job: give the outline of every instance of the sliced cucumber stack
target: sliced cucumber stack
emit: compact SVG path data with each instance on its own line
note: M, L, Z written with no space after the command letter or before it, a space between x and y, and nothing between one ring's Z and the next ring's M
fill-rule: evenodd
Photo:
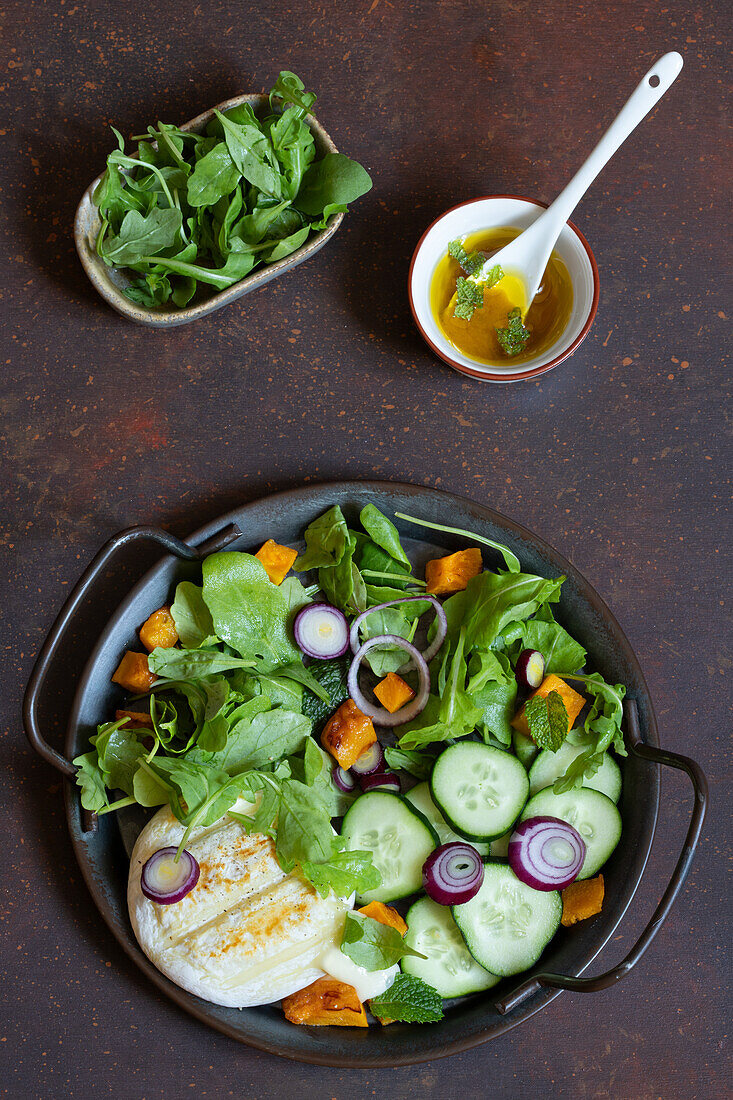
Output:
M438 904L429 898L421 898L409 908L406 919L408 926L404 941L410 946L428 957L424 959L412 956L403 958L400 964L404 972L420 978L435 989L444 998L457 997L491 988L499 981L499 977L487 971L476 961L468 950L449 908Z
M567 741L556 751L542 750L529 769L530 797L552 785L556 779L564 775L568 767L577 756L584 751L584 747ZM621 792L622 781L620 768L614 759L606 752L601 766L593 776L583 779L582 787L596 790L610 798L614 803L618 802Z
M372 851L374 865L379 869L382 879L380 886L359 896L359 903L374 901L389 902L411 895L422 888L422 865L438 843L437 834L425 818L402 797L391 793L376 790L361 795L346 813L342 826L342 835L348 838L350 850Z
M484 881L478 893L471 901L453 908L453 916L471 954L482 967L494 974L503 977L519 973L533 966L558 929L562 913L562 901L558 891L541 892L523 884L506 865L488 863L485 867Z
M528 797L529 783L526 771L518 759L509 753L478 742L460 742L446 749L437 759L430 780L431 797L448 823L462 836L470 840L489 840L502 836L518 817Z
M440 844L465 841L464 837L455 832L447 823L431 798L429 783L424 782L417 785L405 794L405 798L426 818L437 834ZM488 856L490 845L484 842L476 841L473 844L482 857Z
M602 867L615 848L621 835L622 823L618 809L610 798L594 789L582 787L557 795L548 787L533 796L522 811L521 821L538 816L551 816L567 822L578 831L586 845L586 856L578 879L590 878Z

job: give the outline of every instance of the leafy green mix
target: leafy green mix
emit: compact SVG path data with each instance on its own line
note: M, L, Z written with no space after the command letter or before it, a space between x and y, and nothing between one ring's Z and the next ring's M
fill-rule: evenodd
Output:
M371 188L371 178L360 164L337 152L316 160L314 138L306 118L316 98L295 74L283 70L269 94L270 113L259 119L247 103L215 114L202 135L160 122L138 138L137 158L125 153L123 137L113 128L119 147L108 156L107 168L93 196L102 220L96 243L97 252L108 265L138 273L124 292L130 299L149 308L167 304L183 309L195 295L200 283L220 291L242 279L260 264L280 261L302 246L311 233L324 228L330 219Z
M297 868L321 895L364 893L379 886L381 878L369 852L349 851L331 826L352 801L332 783L332 761L315 739L327 717L348 697L348 657L305 664L292 636L292 619L318 589L350 616L388 600L423 593L424 582L415 577L394 523L370 504L360 514L361 529L352 529L336 505L305 529L305 550L294 563L297 571L314 571L319 582L307 590L295 575L274 586L257 557L227 550L204 560L201 587L186 580L177 586L171 609L181 647L154 649L147 662L158 678L147 701L153 729L130 729L127 717L100 725L88 752L76 758L82 805L103 814L136 803L148 807L167 805L186 828L179 847L184 848L193 827L210 825L227 812L247 831L271 836L280 865L287 873ZM395 727L396 744L384 747L388 765L426 779L442 744L480 735L486 743L510 750L518 690L514 667L523 648L539 649L547 671L580 685L590 703L580 737L582 749L553 787L558 794L580 784L600 767L608 747L625 756L621 727L624 686L607 684L599 674L581 672L587 653L553 617L564 579L522 573L519 561L508 548L470 532L397 513L405 521L488 545L501 555L505 569L485 570L444 602L448 634L430 665L431 688L425 708L411 722ZM397 931L352 911L344 926L342 949L357 965L382 970L410 952ZM419 980L402 974L387 993L370 1004L379 1018L427 1022L441 1018L440 996ZM535 743L556 751L567 737L567 711L558 692L526 701L525 716ZM363 624L361 638L388 633L412 640L429 602L418 601L374 612ZM374 677L402 668L405 653L385 646L367 654ZM242 797L251 805L247 812L233 806ZM370 585L369 576L389 581L389 585Z

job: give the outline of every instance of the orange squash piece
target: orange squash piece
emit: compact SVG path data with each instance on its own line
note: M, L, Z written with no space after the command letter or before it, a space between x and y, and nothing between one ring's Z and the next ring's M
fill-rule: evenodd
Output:
M480 573L482 569L482 558L481 551L475 547L459 551L451 555L442 558L429 561L426 566L425 577L427 582L426 593L432 595L448 595L465 589L469 581Z
M362 914L387 926L395 928L403 937L407 931L407 924L396 909L381 902L373 901L357 910Z
M545 697L553 690L561 696L568 714L568 731L572 728L586 701L584 697L578 693L563 680L555 674L548 674L540 686L529 698L540 697ZM529 727L525 715L525 705L521 706L511 723L512 727L526 736L531 738Z
M149 713L118 709L115 713L115 719L118 721L124 718L129 719L123 728L128 730L145 729L154 729L152 719Z
M599 874L595 878L574 882L562 891L563 911L561 921L562 925L566 927L573 925L579 921L587 919L601 912L604 898L604 882L603 875Z
M298 555L297 551L285 546L276 543L271 538L259 549L255 555L262 564L266 571L270 580L276 585L280 585L292 567Z
M150 690L157 678L149 669L147 654L131 651L126 652L112 677L112 681L118 684L132 694L142 694Z
M149 653L157 647L170 648L176 645L179 639L173 618L169 607L165 606L152 613L140 629L139 634L140 640Z
M344 1026L367 1027L368 1023L364 1008L353 987L330 977L324 977L283 999L282 1006L286 1019L295 1024L314 1026Z
M395 673L390 672L374 687L374 693L377 698L390 713L394 713L414 697L415 693L409 685L399 676Z
M350 768L368 747L378 739L371 719L358 708L350 697L335 712L328 721L321 734L321 744L337 761L340 766L346 769Z

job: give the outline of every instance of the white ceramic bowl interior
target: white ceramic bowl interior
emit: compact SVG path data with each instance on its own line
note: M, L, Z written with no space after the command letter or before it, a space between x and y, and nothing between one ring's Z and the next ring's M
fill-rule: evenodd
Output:
M410 275L410 295L416 320L428 342L436 352L458 368L465 367L473 373L478 371L491 375L504 373L514 376L535 371L561 359L580 337L592 314L596 295L596 274L586 245L578 232L569 223L563 228L555 248L568 269L573 284L573 303L571 315L564 331L553 345L535 358L521 364L508 363L506 368L482 364L464 355L447 340L434 320L430 306L430 287L436 265L444 255L451 240L485 229L504 226L526 228L544 211L544 207L529 200L513 197L486 197L467 202L450 210L433 223L419 245L414 258Z

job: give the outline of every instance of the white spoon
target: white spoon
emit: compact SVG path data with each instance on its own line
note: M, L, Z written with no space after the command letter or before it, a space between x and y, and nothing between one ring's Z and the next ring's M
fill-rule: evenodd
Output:
M490 270L498 263L506 274L518 275L524 285L527 295L524 316L540 286L549 258L562 229L578 203L604 166L669 88L682 69L683 59L678 52L670 52L660 58L642 80L582 166L556 199L536 221L511 242L489 258L481 268L468 280L478 283L486 279Z

